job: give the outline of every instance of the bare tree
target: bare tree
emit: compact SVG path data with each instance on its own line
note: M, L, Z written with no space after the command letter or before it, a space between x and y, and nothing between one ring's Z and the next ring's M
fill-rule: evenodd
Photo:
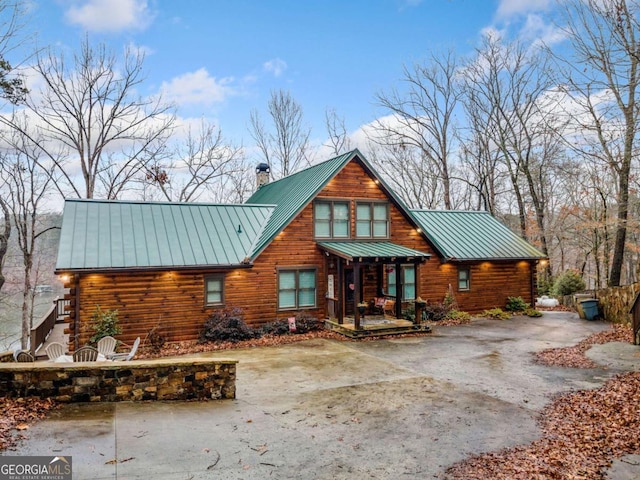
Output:
M447 209L452 209L451 186L452 176L451 171L452 143L455 138L455 130L454 113L460 97L456 79L457 60L451 51L442 56L432 55L429 63L424 65L416 64L411 69L405 66L403 82L406 86L406 91L393 90L388 93L381 93L376 96L377 103L390 113L390 118L383 119L375 123L376 135L371 137L375 142L390 144L405 148L416 148L418 155L430 163L430 170L436 171L438 180L442 185L443 206Z
M472 104L466 109L484 119L486 134L494 149L500 153L500 159L508 171L517 203L521 236L527 239L533 231L543 253L549 256L549 241L547 233L547 209L549 178L554 160L558 157L561 137L557 134L564 126L553 112L554 105L550 105L547 96L554 85L548 66L548 57L542 49L526 48L518 43L505 43L495 36L487 36L473 62L468 65L465 71L465 88L468 93L467 97ZM532 205L535 215L535 227L527 223L527 204ZM547 265L547 274L551 276L552 268L550 261Z
M463 180L474 191L477 198L476 209L489 211L492 215L496 215L498 211L498 200L499 194L504 194L502 183L505 175L500 162L501 154L487 131L488 119L494 115L493 110L482 93L473 88L466 88L462 103L466 112L467 126L465 130L460 130L461 158Z
M143 81L143 67L144 55L138 51L127 50L121 63L102 45L93 48L86 37L70 66L63 55L52 51L39 57L34 69L44 82L42 90L27 97L26 103L31 123L37 124L42 135L38 138L30 137L30 133L4 116L1 120L29 138L43 153L40 158L52 164L51 172L57 172L56 187L62 195L91 198L95 196L118 197L124 189L164 147L165 142L172 129L174 117L169 106L163 103L161 98L140 98L136 91ZM75 175L79 169L82 175Z
M325 124L329 137L327 143L332 150L332 154L336 156L351 150L352 145L346 129L344 117L340 117L337 113L335 109L327 109L325 112Z
M430 161L419 150L401 145L396 145L391 142L385 145L380 142L373 142L369 140L369 157L371 161L389 184L407 204L410 208L423 209L434 209L441 205L442 191L442 184L437 176L431 175Z
M17 33L23 26L21 22L23 14L22 5L18 3L2 2L0 6L0 98L15 105L23 102L28 92L22 78L16 74L11 64L7 59L8 53L13 49ZM2 228L0 232L0 291L5 283L3 272L4 264L12 229L11 218L7 200L0 191L0 206L2 217Z
M27 138L15 130L6 140L9 144L9 149L4 152L0 158L0 170L8 193L6 201L17 236L18 245L22 256L23 270L23 293L21 323L21 348L27 348L32 324L33 296L32 273L36 248L36 242L39 236L49 229L42 229L39 225L39 215L41 207L47 196L52 179L50 175L41 169L39 159L42 151ZM25 132L29 128L24 121L19 123Z
M615 228L615 239L609 281L610 286L620 285L624 261L629 213L629 186L632 164L638 153L636 141L640 117L638 98L640 50L640 6L637 0L571 0L566 4L565 17L566 24L565 31L573 47L573 56L564 63L566 67L566 92L578 108L569 112L573 120L578 124L574 136L568 140L584 155L596 158L609 168L617 176L617 220Z
M204 120L196 131L189 127L184 142L178 141L168 159L163 162L158 157L150 164L146 166L144 176L145 181L154 185L158 190L163 198L169 201L187 202L194 201L205 193L210 197L215 196L224 191L224 185L226 177L236 174L240 169L238 161L242 155L242 149L229 144L224 140L221 130Z
M256 109L252 111L250 117L250 134L255 141L264 161L271 166L271 173L274 178L279 178L292 174L303 166L308 160L309 141L311 130L303 124L303 109L287 91L280 90L272 92L268 105L268 110L271 121L271 128L267 128Z

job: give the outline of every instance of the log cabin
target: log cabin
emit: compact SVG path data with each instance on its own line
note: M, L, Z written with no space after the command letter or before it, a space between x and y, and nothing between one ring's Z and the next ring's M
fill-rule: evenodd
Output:
M70 349L86 343L92 334L91 318L97 308L117 310L123 331L120 339L129 343L137 336L145 337L155 326L172 342L197 339L207 317L216 309L239 307L247 324L254 327L303 312L326 321L338 329L348 324L353 332L366 331L365 319L379 306L383 324L391 323L415 306L442 302L447 294L454 297L460 310L476 313L489 308L504 307L508 296L518 296L534 304L536 265L545 256L486 212L410 210L357 149L270 183L268 165L260 164L257 169L257 191L243 204L174 203L69 199L65 202L56 271L67 288Z

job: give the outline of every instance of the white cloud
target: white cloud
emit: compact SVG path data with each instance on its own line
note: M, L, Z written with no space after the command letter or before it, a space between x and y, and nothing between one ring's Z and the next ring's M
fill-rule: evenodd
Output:
M194 104L198 104L209 105L223 102L229 97L237 93L236 89L231 85L234 79L230 77L220 79L210 76L208 72L204 67L194 72L190 72L174 78L167 82L163 82L161 90L166 99L174 102L179 105Z
M264 63L263 66L264 70L271 73L276 77L279 77L287 68L287 63L283 60L279 58L275 58Z
M556 26L549 24L539 15L533 14L529 14L520 32L521 38L532 40L537 42L541 42L546 45L552 45L563 41L566 37L566 33Z
M73 4L65 13L65 17L70 23L79 25L88 31L97 32L114 32L131 29L142 30L150 24L153 16L149 10L147 0L84 0Z
M546 10L551 5L551 0L501 0L497 12L498 17L509 17L515 15L528 13L534 11Z

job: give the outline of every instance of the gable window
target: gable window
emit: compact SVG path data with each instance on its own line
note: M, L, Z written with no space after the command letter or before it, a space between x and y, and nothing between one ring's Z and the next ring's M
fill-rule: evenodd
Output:
M408 301L416 299L416 270L414 265L410 264L408 265L402 265L400 270L402 295L402 301ZM387 286L386 291L389 296L397 297L396 292L396 278L397 272L394 265L386 265L385 268L387 272Z
M388 204L383 202L358 202L356 206L356 236L362 238L388 238L389 234L388 230Z
M316 269L301 269L282 269L278 271L278 310L291 309L312 308L316 306Z
M216 274L214 275L209 275L205 277L205 301L206 305L224 305L224 274Z
M470 290L470 267L458 267L458 291L466 291Z
M314 233L316 238L349 238L349 201L317 201L314 206Z

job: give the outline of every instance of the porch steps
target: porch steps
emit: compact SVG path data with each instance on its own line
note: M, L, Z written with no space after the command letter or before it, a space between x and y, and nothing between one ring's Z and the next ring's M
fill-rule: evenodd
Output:
M389 324L377 325L366 325L360 329L356 330L353 324L340 324L334 321L325 319L325 328L350 338L357 339L372 337L376 337L389 336L412 333L431 333L431 327L425 324L416 324L406 321L405 324L398 324L401 322L393 322Z

